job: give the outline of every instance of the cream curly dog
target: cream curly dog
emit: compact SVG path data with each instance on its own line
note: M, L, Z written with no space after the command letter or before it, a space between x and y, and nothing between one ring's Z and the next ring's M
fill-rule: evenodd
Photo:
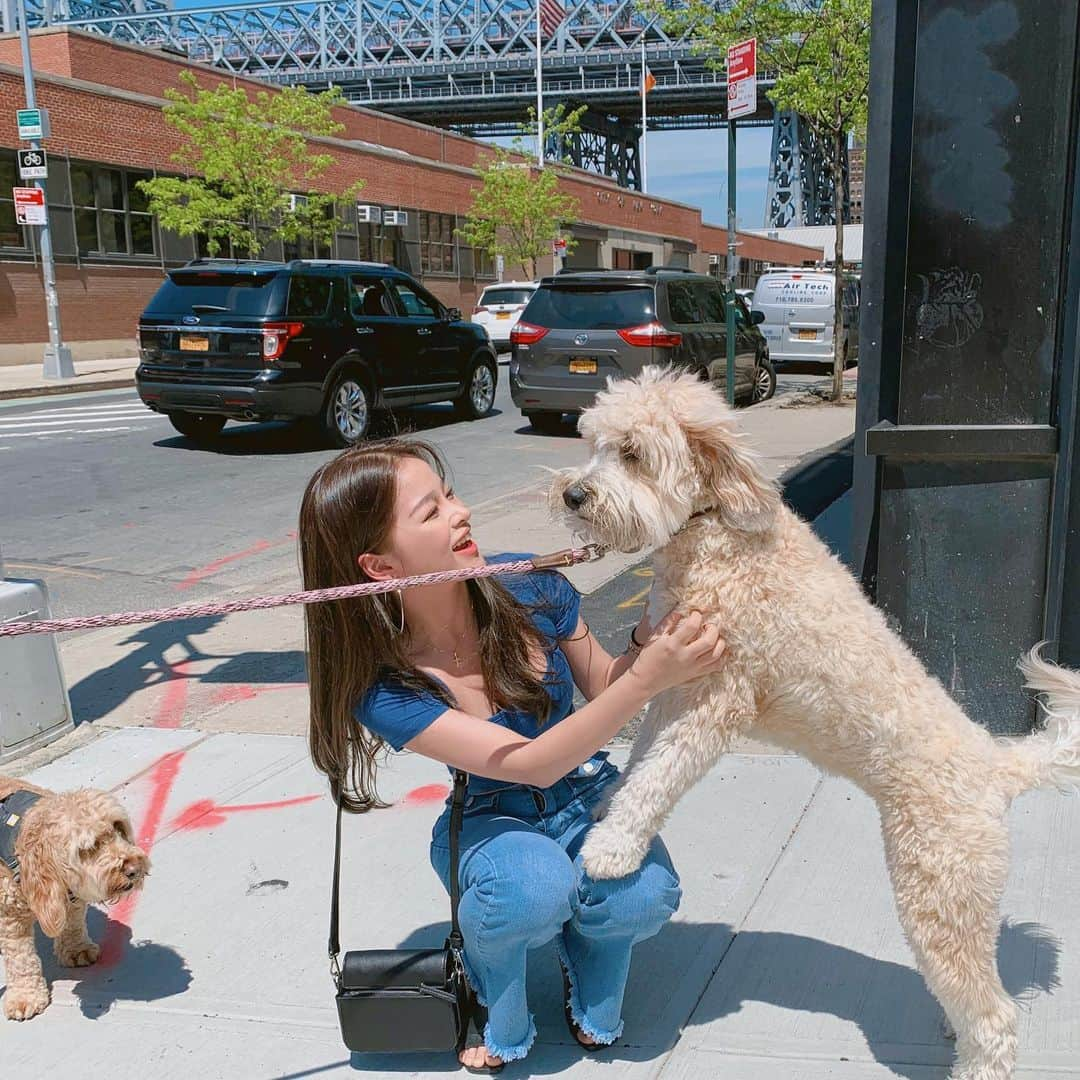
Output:
M117 801L105 792L89 789L55 793L0 775L0 801L9 800L0 810L0 829L18 829L13 841L18 874L0 860L0 951L3 955L6 981L3 1006L7 1019L27 1020L44 1011L51 997L35 947L33 927L36 919L46 935L54 939L54 953L61 966L80 967L95 963L100 949L89 939L85 922L87 905L115 901L141 885L150 868L147 854L132 842L131 822ZM40 797L30 805L23 793Z
M579 421L593 454L584 468L559 472L551 496L579 533L625 553L653 545L655 580L650 610L696 609L718 619L728 643L729 665L723 672L669 691L653 703L633 749L625 775L582 849L585 868L593 878L617 878L635 870L678 798L709 770L737 736L749 733L800 753L823 769L848 777L876 800L899 917L924 978L958 1033L955 1080L1004 1080L1013 1075L1016 1007L999 980L995 952L1009 848L1004 816L1013 797L1034 786L1080 784L1080 675L1041 660L1035 651L1021 664L1030 686L1044 695L1049 727L1043 732L1017 742L998 741L971 722L863 595L856 581L798 517L785 508L738 435L733 415L716 391L693 376L648 367L637 379L611 383Z

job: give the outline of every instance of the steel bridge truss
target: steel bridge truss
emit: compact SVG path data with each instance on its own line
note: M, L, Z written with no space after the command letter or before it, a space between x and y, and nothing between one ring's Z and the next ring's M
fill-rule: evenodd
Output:
M27 0L30 25L63 25L146 47L162 49L236 74L316 88L339 86L350 101L416 120L484 136L516 130L535 97L535 0L311 0L295 4L272 0L175 10L171 0ZM569 148L570 161L637 187L641 181L639 164L641 45L656 85L648 97L649 130L717 127L726 120L727 78L693 47L692 32L672 36L638 9L636 0L564 0L566 19L542 45L545 104L588 105L587 124ZM759 111L748 123L773 123L773 113L765 93L773 82L767 73L759 76ZM0 28L14 30L13 0L0 0ZM812 147L797 156L797 167L817 172ZM817 177L799 179L795 187L818 191Z

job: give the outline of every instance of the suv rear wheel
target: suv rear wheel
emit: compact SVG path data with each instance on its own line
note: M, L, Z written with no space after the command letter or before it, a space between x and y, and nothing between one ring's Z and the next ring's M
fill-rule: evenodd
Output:
M496 377L494 369L489 360L481 359L474 362L465 384L465 390L455 403L455 408L459 415L468 420L474 420L486 416L492 409L495 397Z
M372 412L369 389L354 371L344 371L336 378L328 395L323 417L323 426L325 433L334 446L342 448L354 445L365 438L370 428Z
M226 417L218 415L182 412L168 412L168 417L174 428L183 435L197 442L210 441L220 434L226 423Z

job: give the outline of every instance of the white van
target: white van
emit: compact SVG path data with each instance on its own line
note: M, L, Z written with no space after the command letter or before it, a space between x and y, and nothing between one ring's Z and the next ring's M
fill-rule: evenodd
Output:
M831 270L801 269L793 268L768 271L758 279L754 292L752 309L763 313L765 318L759 328L768 342L770 359L778 370L795 365L813 365L831 370L833 358L834 293L835 278ZM847 365L856 362L858 356L859 278L848 273L844 278L842 347Z

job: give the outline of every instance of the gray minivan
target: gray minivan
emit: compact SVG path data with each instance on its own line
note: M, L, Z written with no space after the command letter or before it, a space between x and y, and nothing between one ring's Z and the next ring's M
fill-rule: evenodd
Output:
M799 366L831 368L833 360L833 339L835 280L832 270L793 268L768 271L759 278L755 287L752 308L765 314L760 328L768 343L770 357L778 370ZM846 365L858 360L858 347L860 284L857 275L845 275L843 298L843 339L841 345Z
M513 400L534 428L543 431L558 431L565 413L578 413L590 405L609 377L633 377L649 364L673 364L688 367L723 390L726 385L726 317L724 288L716 278L678 268L651 267L643 271L566 272L542 280L511 334L513 351L508 377ZM770 397L776 385L765 342L742 298L737 298L735 397L749 403Z

